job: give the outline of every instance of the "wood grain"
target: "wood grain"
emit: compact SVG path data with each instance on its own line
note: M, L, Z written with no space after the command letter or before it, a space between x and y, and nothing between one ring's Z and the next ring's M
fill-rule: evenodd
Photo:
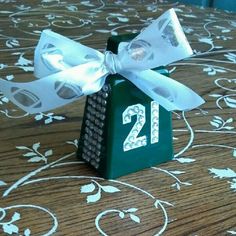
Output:
M22 236L25 229L29 228L32 235L45 235L53 225L53 221L49 214L39 209L26 207L26 205L36 205L48 210L59 220L55 235L101 235L95 225L95 220L102 211L117 209L105 215L100 220L100 228L108 235L155 235L164 225L166 213L168 217L168 223L162 235L199 235L229 235L228 231L236 231L236 206L235 189L229 189L233 178L213 178L209 171L210 168L226 169L230 168L236 172L236 160L232 153L236 148L235 128L236 124L235 108L227 106L223 99L220 103L223 109L217 107L215 98L208 95L213 94L235 94L236 82L222 81L222 85L232 90L225 90L215 84L217 78L235 79L236 66L235 62L227 60L225 53L235 53L236 23L235 14L211 9L203 9L170 3L152 3L152 1L127 1L126 5L119 5L112 1L96 1L90 1L94 6L87 6L74 1L26 1L0 1L0 64L9 65L0 70L0 77L4 79L9 75L14 75L14 81L29 81L34 79L32 72L26 72L15 64L21 52L28 60L33 60L33 52L40 35L32 31L48 28L97 49L103 49L110 34L97 32L98 29L114 30L115 26L109 26L107 16L119 26L116 30L117 34L127 33L126 29L139 30L148 23L147 18L156 18L165 10L173 6L179 9L178 14L183 25L194 30L186 34L194 50L203 53L198 56L169 66L169 70L177 67L170 76L192 88L207 101L201 108L181 114L173 113L174 150L176 154L183 153L176 158L192 158L195 162L182 164L176 160L148 169L119 178L118 182L99 179L95 171L85 164L79 163L75 155L76 148L68 142L79 138L84 106L84 99L62 108L51 111L57 115L65 117L65 120L55 121L47 125L44 118L38 121L31 115L26 115L9 103L0 104L1 116L0 149L0 180L5 182L7 186L0 186L0 220L1 218L1 209L23 204L23 208L16 207L7 211L6 217L0 221L0 235L7 235L2 228L2 222L8 222L16 211L20 214L20 219L16 223ZM121 190L114 194L103 192L100 201L88 204L86 199L89 194L81 193L81 186L96 182L102 185L110 185ZM39 151L43 153L49 149L53 149L53 155L48 158L48 162L30 163L24 155L26 151L17 149L16 145L30 147L39 141L40 145ZM234 118L230 124L234 129L217 130L210 123L216 115L225 119ZM134 214L140 218L140 223L132 221L127 213L123 219L119 217L118 210L126 210L132 208L138 209ZM180 191L171 186L177 182L175 178L163 170L170 171L184 171L176 177L183 182L192 183L191 187L180 183ZM225 72L218 72L211 76L204 69L209 65L215 67L220 66ZM209 43L200 42L199 38L212 39L215 46L222 46L223 48L214 48L211 53L207 52L211 47ZM157 199L169 202L174 206L163 204L157 208L153 206ZM74 162L64 166L57 160L71 154L65 162ZM14 183L17 187L4 194ZM13 118L8 117L3 113L6 109ZM129 18L129 22L123 21L119 17ZM112 17L109 13L124 14ZM79 40L81 36L87 35L90 31L92 34ZM42 179L38 183L28 181ZM226 33L221 33L225 29L231 29ZM12 47L6 45L8 39L10 43ZM25 180L16 184L25 176ZM223 36L233 38L226 40ZM17 39L18 43L11 40Z

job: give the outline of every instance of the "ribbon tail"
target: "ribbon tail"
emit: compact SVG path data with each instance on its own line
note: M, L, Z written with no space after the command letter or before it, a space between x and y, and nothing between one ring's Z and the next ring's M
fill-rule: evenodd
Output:
M190 110L195 108L199 106L205 102L202 98L191 89L184 85L170 78L156 72L152 70L144 70L146 71L137 72L131 71L133 72L121 72L121 75L127 78L136 86L151 98L156 101L168 111L179 110Z
M81 98L86 95L94 93L100 90L104 84L107 74L107 72L102 69L100 63L92 62L94 63L88 63L78 66L72 68L52 75L47 76L41 79L30 82L24 83L11 82L6 80L0 79L0 89L4 95L16 105L28 113L32 114L37 113L43 112L63 106Z

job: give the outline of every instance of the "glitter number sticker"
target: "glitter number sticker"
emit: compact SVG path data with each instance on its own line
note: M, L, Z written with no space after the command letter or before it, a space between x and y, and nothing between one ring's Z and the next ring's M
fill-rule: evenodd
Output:
M138 135L146 122L146 117L145 108L144 106L140 104L135 104L137 105L128 106L124 112L123 111L122 117L123 125L131 122L131 118L132 116L136 116L137 117L136 121L128 135L125 140L123 144L123 149L124 151L128 151L137 148L142 147L147 145L147 136L145 135L138 137ZM152 100L151 105L151 144L157 143L159 140L159 104Z
M157 102L153 101L151 103L151 144L157 143L159 140L159 104Z
M146 146L147 142L147 138L145 135L140 137L137 137L139 133L144 125L146 121L145 112L145 108L144 106L140 104L135 104L137 105L128 106L122 115L123 120L123 124L127 124L131 122L131 117L136 115L137 117L137 119L129 134L128 135L123 144L123 149L124 151L128 151L139 147Z

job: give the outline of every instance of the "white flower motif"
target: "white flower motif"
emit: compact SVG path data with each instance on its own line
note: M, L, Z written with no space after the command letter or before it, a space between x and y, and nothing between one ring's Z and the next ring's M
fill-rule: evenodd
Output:
M233 122L233 118L230 118L225 121L219 116L214 116L214 117L210 122L211 125L215 127L214 130L221 130L225 129L226 130L231 130L235 128L232 126L226 125L231 123Z
M236 192L236 172L233 170L229 168L225 169L219 169L213 168L209 169L209 171L211 174L214 174L213 178L221 178L219 179L226 178L232 178L231 181L233 182L228 181L228 183L232 184L230 186L231 189Z
M37 114L35 117L34 117L36 121L44 120L45 125L46 124L49 124L56 120L57 121L64 120L65 118L66 117L55 115L53 114L55 113L50 112L52 113L46 113L48 114L42 113Z
M101 198L101 193L102 191L106 193L115 193L120 191L119 189L113 186L107 185L105 186L100 184L94 180L92 180L92 183L84 185L81 188L81 193L89 193L90 195L87 196L87 203L94 203L100 200ZM98 189L96 193L95 194L93 193L96 188ZM91 192L92 194L90 194Z
M199 38L198 41L201 42L206 43L212 45L213 45L213 39L208 37L201 37L203 38Z
M40 152L38 150L40 146L40 143L36 143L32 145L32 148L31 148L24 146L16 146L17 149L27 151L23 156L28 158L28 162L41 162L41 161L45 162L46 165L47 163L49 155L50 157L53 153L53 151L51 149L44 152L46 153L43 154Z
M205 68L204 67L203 71L209 73L207 74L211 76L216 75L217 71L219 73L225 73L226 71L224 69L216 68L212 66L209 66Z
M224 55L226 58L234 63L236 63L236 54L232 53L226 53L228 54L224 54Z

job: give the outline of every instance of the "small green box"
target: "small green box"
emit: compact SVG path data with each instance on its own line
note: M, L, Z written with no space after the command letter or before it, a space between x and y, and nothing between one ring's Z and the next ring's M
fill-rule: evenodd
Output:
M173 156L172 133L172 122L171 113L166 110L141 91L133 84L118 74L107 76L106 82L101 91L95 94L87 96L78 150L78 157L91 164L99 173L102 177L110 179L124 175L171 160ZM118 43L131 40L136 35L112 36L108 41L107 50L117 53ZM159 68L155 70L164 75L168 75L168 72L163 68Z

